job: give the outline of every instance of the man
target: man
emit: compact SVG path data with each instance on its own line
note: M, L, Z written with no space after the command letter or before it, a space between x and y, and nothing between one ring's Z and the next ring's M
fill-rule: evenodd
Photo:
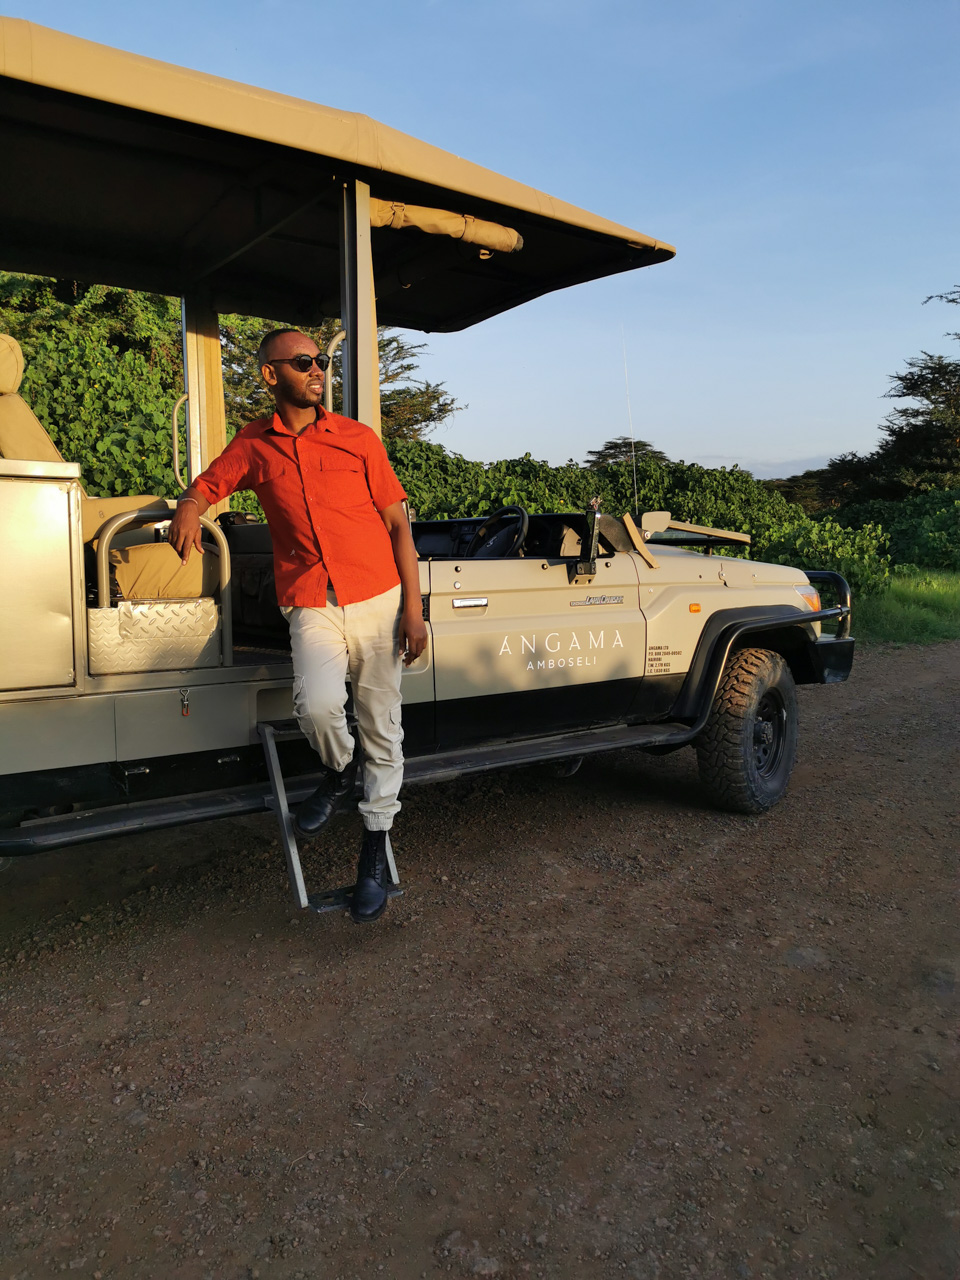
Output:
M277 405L274 416L249 423L180 498L168 537L185 565L193 548L201 552L199 517L214 503L241 489L253 489L265 511L273 542L277 598L290 626L294 679L294 703L298 721L326 768L322 784L298 809L293 822L300 837L315 836L351 794L359 765L345 716L346 678L349 672L364 761L364 798L359 805L365 827L350 915L357 924L378 919L387 905L386 835L400 806L397 797L402 780L400 701L401 656L407 666L424 652L427 635L422 613L417 557L403 503L406 495L391 468L381 441L370 428L321 408L327 358L306 334L288 329L267 333L258 349L258 364Z

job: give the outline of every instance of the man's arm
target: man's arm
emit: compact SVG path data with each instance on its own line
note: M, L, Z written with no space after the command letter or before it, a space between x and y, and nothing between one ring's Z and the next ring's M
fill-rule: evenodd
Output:
M202 555L200 517L206 513L212 503L218 502L240 489L250 487L250 459L247 429L242 429L220 454L179 498L176 512L171 524L167 540L181 556L182 564L186 565L193 548Z
M192 486L185 491L178 501L177 509L170 526L168 540L181 557L183 566L187 564L191 551L195 548L202 556L200 516L204 515L211 505L199 490Z
M417 555L406 511L402 502L397 502L388 506L380 513L391 539L394 557L401 581L403 596L403 611L401 617L399 633L399 652L404 658L404 665L408 666L423 653L427 642L427 631L423 616Z

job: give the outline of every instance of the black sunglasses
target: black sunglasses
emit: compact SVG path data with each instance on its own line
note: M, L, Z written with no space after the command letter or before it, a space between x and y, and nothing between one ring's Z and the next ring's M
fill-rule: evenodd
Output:
M289 358L282 358L272 359L266 362L272 365L278 363L289 363L301 373L307 373L315 363L319 371L326 371L330 362L330 356L321 353L314 356L303 354Z

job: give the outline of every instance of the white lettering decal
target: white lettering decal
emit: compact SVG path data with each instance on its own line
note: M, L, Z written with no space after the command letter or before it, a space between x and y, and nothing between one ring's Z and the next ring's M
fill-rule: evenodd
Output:
M550 634L546 637L545 646L548 652L556 652L560 649L559 634L555 632ZM557 640L555 644L551 645L551 640L553 639Z
M592 631L589 633L590 649L603 648L604 638L604 631L600 632L599 637L595 637Z
M512 655L512 651L509 645L509 640L507 636L505 636L499 652L498 656L502 656L504 653Z
M562 668L566 666L566 659L561 658L557 660L557 666Z
M537 670L545 669L546 663L542 660L538 660L537 665Z
M548 668L549 669L553 669L556 665L554 660L550 659L547 664Z
M575 649L579 650L581 647L577 637L576 633L572 633L569 648L571 650Z
M532 661L528 661L528 663L526 669L528 670L532 670L534 669L534 665Z
M521 637L521 645L522 643L521 653L526 651L535 652L536 639L535 634L530 642L525 635Z
M614 648L619 647L624 647L619 631L617 630L615 634L616 637L612 647Z

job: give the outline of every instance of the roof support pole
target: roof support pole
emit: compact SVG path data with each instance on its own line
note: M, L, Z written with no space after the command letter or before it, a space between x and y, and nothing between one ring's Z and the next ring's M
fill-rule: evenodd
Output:
M222 452L226 445L226 431L221 349L218 316L205 292L200 290L182 299L182 320L185 388L187 393L187 467L189 484ZM215 505L214 514L229 508L227 501Z
M342 381L343 385L343 414L367 424L380 436L379 360L371 242L369 184L350 179L343 184L340 233L341 287L341 320L347 336L343 345Z

